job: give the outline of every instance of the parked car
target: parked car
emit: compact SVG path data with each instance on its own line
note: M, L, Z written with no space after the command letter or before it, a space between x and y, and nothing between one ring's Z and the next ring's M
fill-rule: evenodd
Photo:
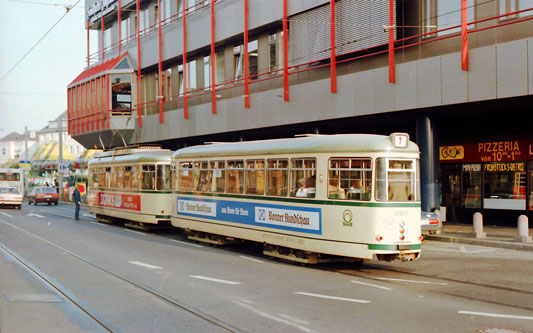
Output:
M422 234L427 234L425 235L439 233L442 227L442 222L439 216L436 212L426 212L422 211L421 216L421 228Z
M3 186L1 187L0 188L0 206L7 206L16 207L17 209L21 209L22 207L23 195L19 193L19 192L16 188L12 187Z
M38 203L48 203L48 205L55 204L53 205L58 205L59 195L53 187L36 187L27 195L29 205L33 202L35 206Z

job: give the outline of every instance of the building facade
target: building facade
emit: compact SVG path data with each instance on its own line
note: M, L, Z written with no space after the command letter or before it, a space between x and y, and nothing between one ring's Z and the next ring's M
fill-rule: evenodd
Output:
M7 167L12 163L19 163L20 160L24 160L25 158L24 154L25 150L25 141L26 139L25 134L20 134L16 132L13 132L8 135L0 139L0 166ZM28 137L28 148L30 148L37 143L37 137L35 131L30 131L27 133Z
M447 206L448 219L470 221L472 213L479 210L499 224L516 223L515 215L533 213L533 167L529 148L533 142L533 134L530 126L533 85L533 0L369 0L156 0L147 1L115 0L96 2L86 0L86 28L99 31L99 50L88 50L88 66L68 86L68 131L86 147L106 148L136 143L158 143L172 149L208 141L232 141L291 136L306 133L350 133L359 132L385 134L397 131L408 132L421 147L423 210ZM465 159L450 160L448 153L454 149L464 151ZM486 146L481 150L470 157L469 148ZM497 189L492 182L497 182L506 189Z

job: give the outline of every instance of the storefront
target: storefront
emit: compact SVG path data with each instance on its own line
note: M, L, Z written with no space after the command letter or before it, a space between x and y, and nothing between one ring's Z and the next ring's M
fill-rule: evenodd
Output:
M487 224L516 226L518 215L524 214L533 217L533 140L524 140L520 141L507 141L468 143L457 145L440 147L441 189L441 205L446 207L446 221L472 222L472 213L480 211L484 216L484 222Z

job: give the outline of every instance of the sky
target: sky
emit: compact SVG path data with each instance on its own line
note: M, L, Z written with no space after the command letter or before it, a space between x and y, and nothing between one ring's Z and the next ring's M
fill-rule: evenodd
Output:
M85 27L85 0L81 0L6 77L7 72L27 53L66 12L65 6L71 7L79 0L0 0L0 138L14 131L23 134L25 126L30 130L40 130L67 109L67 85L86 67L87 45L87 33ZM90 54L97 52L97 31L91 31L90 40Z

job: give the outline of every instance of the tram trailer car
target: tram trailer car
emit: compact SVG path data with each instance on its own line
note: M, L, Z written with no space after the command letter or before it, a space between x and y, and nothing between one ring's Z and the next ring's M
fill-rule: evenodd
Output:
M389 136L354 134L309 136L286 139L232 143L218 143L184 148L176 151L172 156L177 186L173 192L172 226L188 231L190 239L223 245L226 240L241 239L264 244L264 254L305 263L315 263L349 258L367 260L374 259L390 261L397 260L408 261L418 259L421 251L421 216L419 170L419 148L405 133L394 133Z
M98 221L110 223L121 222L128 226L146 230L157 226L170 227L171 211L171 161L172 151L150 147L152 148L130 148L106 151L95 155L89 162L89 182L88 201L89 211L97 216Z

